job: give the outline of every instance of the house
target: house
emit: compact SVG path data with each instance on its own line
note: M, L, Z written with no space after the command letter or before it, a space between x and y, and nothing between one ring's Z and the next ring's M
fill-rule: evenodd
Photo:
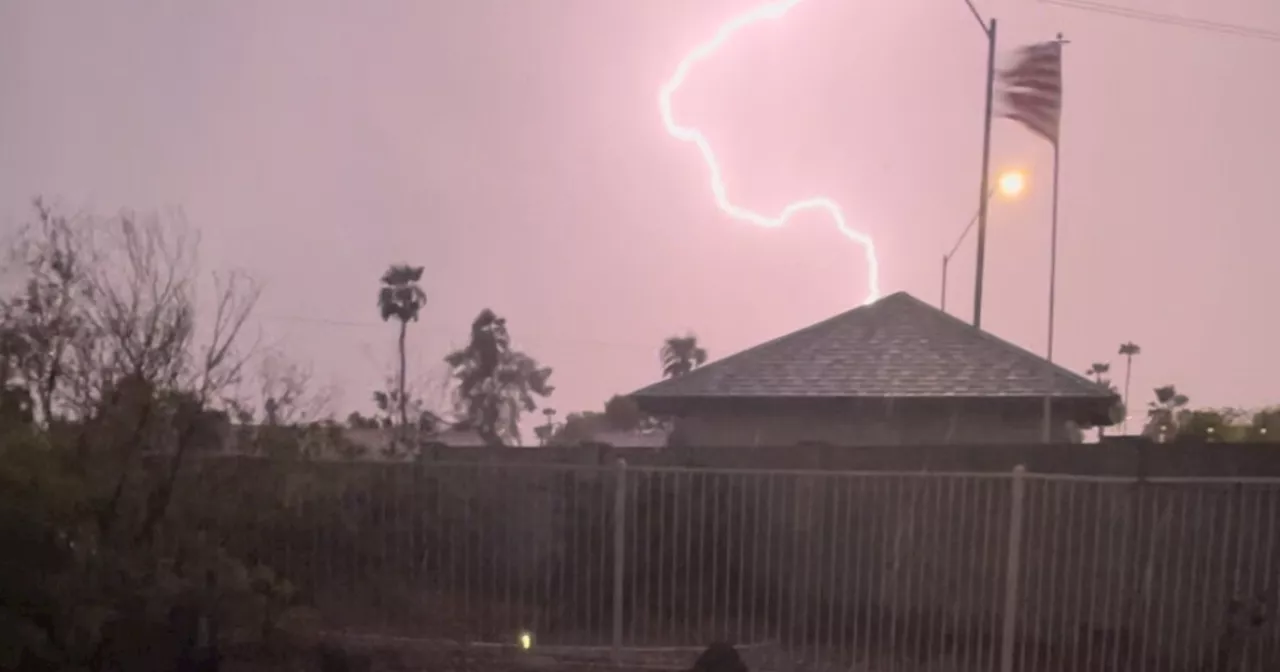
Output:
M898 293L701 367L685 375L656 383L630 394L643 412L676 418L678 441L697 446L791 445L810 442L837 445L872 445L1039 442L1042 438L1044 397L1052 399L1052 439L1070 441L1074 428L1113 424L1112 411L1118 400L1110 390L956 318L903 292Z
M617 448L661 448L667 445L668 439L668 434L665 428L659 427L630 430L610 429L601 429L592 432L589 438L579 443L603 444Z
M396 436L396 430L392 428L343 428L342 437L349 444L360 449L361 455L371 459L379 459L386 455ZM474 431L448 428L437 432L410 437L410 441L416 445L423 446L432 444L453 447L482 447L486 445L481 437Z
M408 437L414 448L390 450L396 435L396 429L381 427L347 427L335 424L319 423L274 427L266 425L232 424L225 420L220 431L220 447L213 455L263 455L264 446L273 445L283 447L314 460L347 460L356 459L368 461L402 460L412 456L422 447L436 445L450 447L483 447L485 442L473 431L450 429ZM273 437L269 432L274 430L285 433Z

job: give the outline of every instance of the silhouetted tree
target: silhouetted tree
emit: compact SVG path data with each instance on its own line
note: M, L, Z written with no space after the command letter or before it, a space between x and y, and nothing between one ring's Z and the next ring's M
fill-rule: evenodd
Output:
M1177 431L1178 412L1184 409L1189 402L1189 398L1185 395L1178 393L1175 385L1166 385L1154 389L1155 400L1148 404L1148 423L1142 434L1162 442L1169 437L1176 435Z
M1270 407L1254 412L1248 430L1248 440L1262 442L1280 442L1280 407Z
M673 336L666 339L660 351L660 358L664 378L673 378L687 374L707 361L708 357L707 351L699 345L696 335L689 334L684 336Z
M597 411L586 411L570 413L562 423L557 424L548 443L558 445L575 445L596 440L600 434L613 431L628 432L647 429L654 426L655 421L642 413L633 398L622 395L614 395L605 403L603 412Z
M546 419L544 424L540 425L535 428L535 433L540 445L544 446L548 445L553 438L559 425L555 422L556 410L552 408L545 408L541 411Z
M1176 412L1176 432L1173 437L1179 440L1192 440L1212 442L1228 442L1241 440L1244 432L1234 432L1237 412L1227 409L1182 409Z
M348 427L355 429L371 429L378 428L380 424L377 418L373 417L365 416L357 411L353 411L347 417L346 423Z
M399 365L399 374L398 401L400 425L408 426L406 382L407 371L406 344L407 326L410 321L417 322L421 310L426 302L426 295L419 285L425 268L405 265L393 265L383 274L378 299L378 305L383 322L395 318L399 323L398 343Z
M537 398L550 396L555 389L549 382L553 369L541 365L529 355L512 349L506 321L488 309L484 309L473 322L468 346L447 355L445 359L456 382L454 400L460 418L459 428L474 430L489 445L502 445L520 440L519 421L523 413L535 411L538 407Z
M6 325L0 335L0 384L9 385L12 394L21 389L31 398L27 406L35 420L46 426L58 418L58 394L64 392L74 357L72 349L87 332L86 315L81 309L88 285L88 258L91 254L83 229L56 212L38 197L34 202L35 219L11 250L9 262L23 270L24 288L0 305L0 317Z
M630 431L642 428L649 419L643 414L634 399L628 396L614 395L605 403L604 414L610 427L617 430Z
M223 445L231 427L228 412L239 409L230 402L251 353L241 337L259 292L243 275L215 276L208 310L197 312L195 247L175 222L124 214L74 226L37 203L37 219L6 252L6 270L15 269L24 282L17 291L0 296L0 432L0 504L2 529L30 531L9 544L0 594L0 658L23 669L45 662L48 669L175 669L172 659L162 666L139 657L166 651L167 638L148 628L153 614L163 614L211 570L227 577L246 568L222 544L205 536L204 526L235 505L236 498L189 474L178 480L187 454ZM218 598L237 601L227 612L258 608L220 586ZM275 400L277 413L284 413L283 398ZM6 591L15 586L25 591L20 597Z
M1106 376L1110 370L1110 364L1105 362L1094 362L1091 366L1085 373L1093 377L1095 381L1098 385L1106 387L1114 392L1114 387ZM1097 437L1100 442L1105 434L1105 427L1100 425L1097 429Z
M1124 388L1123 393L1123 403L1125 410L1125 414L1122 426L1122 432L1127 433L1128 408L1131 408L1129 404L1129 397L1132 366L1133 358L1141 353L1141 349L1139 345L1131 341L1120 344L1118 354L1126 358L1126 364Z

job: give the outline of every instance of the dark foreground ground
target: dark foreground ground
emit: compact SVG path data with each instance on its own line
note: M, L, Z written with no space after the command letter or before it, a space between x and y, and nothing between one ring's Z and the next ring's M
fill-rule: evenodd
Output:
M699 652L689 650L627 652L616 665L607 649L599 648L580 648L546 647L525 651L512 646L482 645L461 645L445 642L383 637L348 637L333 635L314 640L293 640L279 643L269 649L257 648L228 652L221 668L222 672L494 672L580 671L606 669L618 672L674 672L688 669Z

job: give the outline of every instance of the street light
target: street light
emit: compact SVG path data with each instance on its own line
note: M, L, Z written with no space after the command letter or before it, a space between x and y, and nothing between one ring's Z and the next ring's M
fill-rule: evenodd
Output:
M970 221L956 241L950 252L944 255L942 261L942 282L940 308L946 312L947 286L948 268L949 262L965 239L975 224L979 222L980 216L985 213L987 203L998 191L1002 197L1010 199L1020 196L1026 187L1026 176L1021 170L1010 170L1004 172L998 177L995 188L988 190L982 206Z
M1000 176L997 182L998 189L1002 196L1009 198L1013 198L1019 196L1025 188L1026 184L1025 176L1021 171L1011 170L1004 173Z

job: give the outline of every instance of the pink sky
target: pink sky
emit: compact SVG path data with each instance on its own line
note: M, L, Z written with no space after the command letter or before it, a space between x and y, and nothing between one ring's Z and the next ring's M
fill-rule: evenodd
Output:
M761 230L727 219L715 209L698 152L664 135L655 95L685 51L751 3L738 0L470 0L466 2L305 0L222 3L108 2L0 2L0 226L12 229L34 194L48 194L72 209L180 208L204 236L203 267L248 269L266 282L261 328L345 390L344 409L363 404L392 359L394 330L376 321L376 280L389 261L423 264L430 303L411 337L412 360L430 372L482 307L507 316L518 345L556 369L554 406L563 412L590 407L656 379L661 339L691 329L719 357L858 305L866 291L862 253L816 214L785 230ZM1026 0L978 3L1001 21L1003 49L1067 33L1056 359L1074 369L1110 358L1122 340L1144 347L1134 373L1135 403L1145 403L1154 384L1175 383L1199 406L1280 403L1275 287L1280 287L1280 190L1274 186L1280 112L1280 45L1063 9ZM834 197L880 247L882 288L938 301L940 260L977 207L985 42L961 0L807 0L785 18L742 34L691 77L675 103L681 120L701 127L719 151L734 200L768 212L816 192ZM1019 166L1032 174L1026 198L992 207L983 326L1038 353L1045 347L1051 148L1014 123L995 123L992 169ZM1138 7L1280 30L1280 7L1270 0L1204 3L1116 0ZM973 302L972 240L952 266L949 305L967 319Z

